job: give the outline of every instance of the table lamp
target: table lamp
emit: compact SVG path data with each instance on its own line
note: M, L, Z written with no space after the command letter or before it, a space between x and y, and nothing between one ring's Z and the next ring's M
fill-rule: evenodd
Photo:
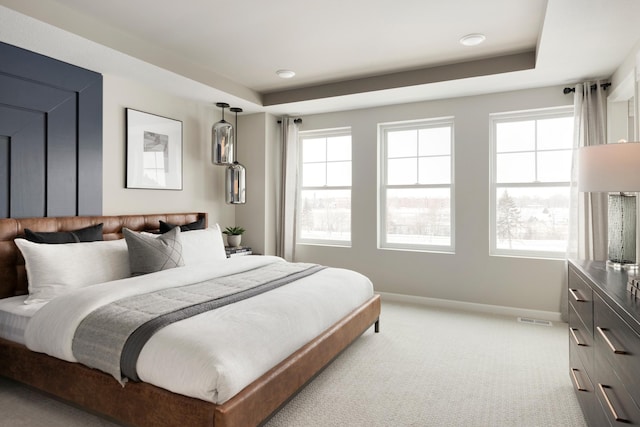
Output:
M608 258L607 265L617 268L633 270L638 268L636 253L636 194L627 194L640 191L640 142L634 142L628 143L617 143L589 146L580 148L578 154L578 190L584 192L609 192L608 213Z

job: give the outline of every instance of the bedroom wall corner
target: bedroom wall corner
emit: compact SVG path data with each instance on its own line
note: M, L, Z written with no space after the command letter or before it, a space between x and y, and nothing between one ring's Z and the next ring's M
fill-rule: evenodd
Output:
M230 224L234 222L234 207L224 204L224 169L210 164L210 132L212 124L221 118L215 106L175 96L137 82L104 73L103 122L103 215L182 212L202 211L209 213L209 224ZM126 107L182 121L183 125L183 190L149 190L125 188L126 158L126 128L125 111Z
M238 131L239 162L245 166L247 173L247 204L236 206L235 219L236 225L244 227L247 231L243 238L243 244L251 247L253 252L268 255L275 255L276 193L276 180L278 131L277 118L269 113L259 113L243 116L239 116Z

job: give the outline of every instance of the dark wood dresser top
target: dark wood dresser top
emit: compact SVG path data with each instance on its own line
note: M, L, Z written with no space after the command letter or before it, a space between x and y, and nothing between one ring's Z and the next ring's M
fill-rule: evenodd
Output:
M607 268L606 263L602 261L569 260L569 264L576 268L574 269L580 274L590 281L594 286L594 291L624 319L635 330L640 334L640 298L636 298L627 291L627 283L630 276L626 271Z

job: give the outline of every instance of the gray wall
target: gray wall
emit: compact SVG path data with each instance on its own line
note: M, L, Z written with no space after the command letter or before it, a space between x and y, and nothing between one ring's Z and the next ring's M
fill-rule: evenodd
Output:
M105 74L104 78L103 133L103 214L108 215L145 213L162 213L196 211L208 212L210 224L220 223L222 228L234 224L235 212L233 207L224 203L224 168L211 164L211 126L221 118L220 109L216 108L213 102L209 104L202 103L164 93L140 83ZM182 121L183 125L183 191L129 189L125 188L126 137L125 120L125 108L130 108Z
M305 245L297 245L296 260L314 262L356 270L372 278L376 291L471 303L511 307L542 312L552 317L559 312L565 273L565 260L558 260L489 256L489 162L489 113L573 105L573 96L562 94L562 86L529 90L316 115L304 116L301 130L310 130L350 126L352 130L353 176L352 219L352 248ZM456 231L455 254L431 253L393 250L377 249L377 168L378 154L377 123L438 117L455 116L455 223ZM239 207L237 216L243 218L242 224L263 221L263 213L258 210ZM263 141L255 139L253 148L258 152ZM256 235L247 239L258 244ZM267 175L263 179L272 180L273 176Z

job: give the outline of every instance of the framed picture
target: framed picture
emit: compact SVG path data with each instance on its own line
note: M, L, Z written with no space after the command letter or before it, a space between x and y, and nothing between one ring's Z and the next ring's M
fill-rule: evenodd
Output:
M127 148L126 173L126 188L182 190L182 121L167 118L127 108L126 110Z

